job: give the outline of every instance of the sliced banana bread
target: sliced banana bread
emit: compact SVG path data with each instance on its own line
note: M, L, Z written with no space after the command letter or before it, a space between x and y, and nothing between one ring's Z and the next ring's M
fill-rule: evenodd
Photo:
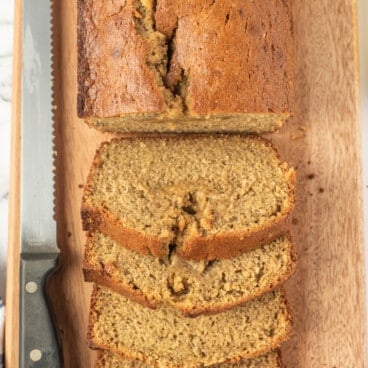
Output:
M205 259L210 260L234 257L245 251L271 242L286 232L287 219L294 205L294 185L295 171L279 160L278 154L269 142L260 138L235 136L178 136L163 138L114 139L102 145L96 154L85 189L81 211L84 229L88 231L100 231L123 245L144 255L151 254L162 258L168 256L175 247L178 256L189 259Z
M107 288L95 286L92 296L88 336L92 347L100 349L106 349L133 359L162 367L198 367L227 362L234 362L259 356L278 347L281 342L287 339L291 331L291 319L286 300L282 292L276 291L269 293L242 306L215 315L190 318L182 316L176 309L169 307L161 307L154 310L142 306Z
M277 129L290 114L292 108L293 74L293 62L291 12L288 0L276 0L269 2L263 0L243 1L223 0L219 1L207 0L117 0L108 2L101 0L78 0L78 80L79 84L78 103L78 114L91 125L103 131L121 132L204 131L242 131L260 133Z
M210 366L213 368L276 368L282 368L280 353L277 349L259 357L251 359L247 359L235 364L227 363L216 365ZM98 353L98 357L96 363L95 368L147 368L152 367L145 363L137 361L130 361L123 357L108 351L104 350Z
M101 285L109 287L122 294L149 307L154 308L161 304L169 304L177 308L185 315L194 316L200 314L213 314L241 304L275 288L289 277L294 269L295 259L292 243L288 237L280 238L260 248L246 252L234 258L216 261L189 261L181 259L173 252L163 259L152 256L144 256L120 246L115 241L101 233L97 232L88 235L83 266L86 281L95 282Z

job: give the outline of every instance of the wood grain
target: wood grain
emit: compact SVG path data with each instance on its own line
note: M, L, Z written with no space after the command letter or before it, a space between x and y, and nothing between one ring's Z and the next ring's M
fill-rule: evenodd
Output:
M9 220L7 264L6 305L5 338L5 367L18 367L19 315L19 263L20 259L19 255L20 239L20 199L19 195L20 191L20 126L21 80L20 76L21 66L21 12L22 0L15 0L14 35L14 45L13 49L15 57L13 59L12 107L11 157L11 164L9 202Z
M278 146L283 149L283 154L298 170L296 221L294 237L298 247L299 260L297 273L288 285L290 300L295 316L295 334L284 350L285 367L351 367L362 368L367 366L365 344L364 251L362 228L361 173L360 156L360 127L358 109L359 92L358 83L355 1L305 1L301 0L294 3L294 29L296 38L297 106L295 118L282 132ZM305 138L294 139L304 125L306 129Z
M297 95L295 116L280 132L269 136L281 150L281 156L298 168L297 195L298 199L292 227L299 254L298 271L287 285L287 291L294 314L295 330L291 340L283 346L283 357L286 367L362 368L368 365L365 354L364 273L364 254L362 232L360 141L358 102L355 2L347 0L293 0L293 7L296 54L296 83ZM82 232L79 212L82 190L95 150L99 143L110 138L86 127L76 116L76 0L54 1L55 21L55 91L57 138L57 200L58 240L61 251L61 268L49 283L49 292L63 344L65 367L80 368L93 366L94 354L89 351L85 335L88 315L90 286L82 281L81 263L85 238ZM19 222L19 90L20 50L17 44L14 74L15 80L14 99L11 201L7 297L6 360L9 367L17 367L18 279ZM17 0L17 35L19 39L19 11L21 2Z

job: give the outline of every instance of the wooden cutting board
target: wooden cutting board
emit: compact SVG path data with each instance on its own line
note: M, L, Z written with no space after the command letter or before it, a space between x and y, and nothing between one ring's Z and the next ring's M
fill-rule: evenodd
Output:
M287 291L294 314L294 333L290 341L283 346L283 357L286 367L362 368L367 366L365 351L364 253L362 233L361 177L360 156L360 129L358 107L358 91L356 4L354 0L293 0L293 9L296 52L296 75L297 103L295 116L280 132L269 136L280 150L282 157L297 168L298 176L296 192L298 199L292 222L292 229L299 256L297 273L287 284ZM57 163L56 205L61 267L49 283L48 291L54 309L63 346L65 367L76 368L93 367L94 354L87 348L86 334L90 292L91 286L83 282L81 266L85 237L82 231L79 213L82 191L93 155L100 142L110 138L88 128L76 115L76 0L54 1L55 27L54 45L55 86ZM6 345L6 363L8 368L17 367L18 339L19 166L20 42L20 0L16 4L14 79L14 113L12 143L12 173L10 199L10 222L7 297Z

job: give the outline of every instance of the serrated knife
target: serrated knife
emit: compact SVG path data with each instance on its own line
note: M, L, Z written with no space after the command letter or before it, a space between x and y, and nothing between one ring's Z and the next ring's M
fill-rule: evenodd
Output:
M59 253L56 236L56 223L54 219L54 142L52 102L52 12L50 0L23 0L22 9L22 42L21 107L21 229L20 280L20 331L19 368L56 368L61 367L61 357L58 340L47 301L45 286L47 278L56 267Z

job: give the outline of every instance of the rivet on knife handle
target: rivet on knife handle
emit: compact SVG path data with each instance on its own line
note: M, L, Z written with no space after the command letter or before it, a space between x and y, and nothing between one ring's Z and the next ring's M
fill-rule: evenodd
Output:
M61 355L56 330L53 324L51 307L44 289L48 277L57 264L59 249L57 245L56 224L54 217L54 134L52 87L52 12L50 0L23 0L22 13L22 73L21 94L22 98L21 111L21 222L20 285L20 309L19 354L20 368L58 368L62 366Z
M54 253L41 258L37 255L36 259L33 255L22 255L21 264L21 283L24 287L21 291L21 328L20 335L22 341L20 347L20 367L55 368L61 367L61 358L58 346L57 335L53 325L51 314L46 302L44 288L48 275L55 268L57 260L57 254Z

